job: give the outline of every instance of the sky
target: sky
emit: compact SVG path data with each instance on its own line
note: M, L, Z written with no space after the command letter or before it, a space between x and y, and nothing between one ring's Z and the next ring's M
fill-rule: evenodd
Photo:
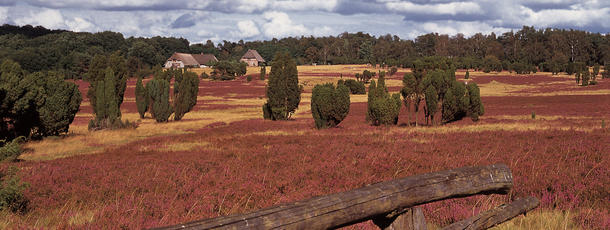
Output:
M216 43L224 40L235 41L267 40L292 36L336 36L344 32L363 32L378 36L388 34L397 35L404 39L413 39L421 34L434 33L454 35L460 33L469 36L479 32L486 34L493 32L497 34L512 30L519 30L524 25L540 28L553 28L576 29L605 34L610 32L610 0L482 0L460 1L436 0L275 0L0 0L0 24L25 25L39 25L52 29L63 29L80 32L92 32L111 31L120 32L125 36L147 37L158 36L187 38L191 43L199 43L211 40Z

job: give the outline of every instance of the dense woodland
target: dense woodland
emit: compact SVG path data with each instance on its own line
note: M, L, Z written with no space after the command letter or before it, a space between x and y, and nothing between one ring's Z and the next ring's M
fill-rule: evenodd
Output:
M49 30L42 27L3 25L0 29L0 59L8 58L17 62L26 70L30 72L53 70L63 72L66 78L85 78L91 61L96 54L107 54L118 52L125 57L132 72L148 67L160 65L174 52L201 53L212 53L220 60L237 60L249 49L255 49L267 60L272 60L277 51L288 51L296 60L297 64L353 64L360 63L383 64L390 66L412 67L414 60L420 57L438 56L451 58L458 68L473 68L493 70L508 69L512 65L520 65L547 71L562 72L567 70L568 63L581 63L588 66L610 64L610 35L574 30L552 29L537 29L525 26L521 30L508 32L498 35L493 33L486 35L479 33L469 37L459 34L452 36L433 33L422 35L413 40L402 39L397 36L387 35L377 37L364 33L343 33L337 36L321 37L291 37L266 41L236 42L224 41L218 44L208 41L204 44L192 44L184 38L174 38L160 37L145 38L125 37L120 33L106 31L97 33L73 32L58 30ZM551 70L551 66L556 66L556 71Z

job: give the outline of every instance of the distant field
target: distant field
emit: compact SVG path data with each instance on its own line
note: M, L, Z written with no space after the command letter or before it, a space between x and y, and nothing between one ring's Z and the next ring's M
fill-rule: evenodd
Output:
M310 109L311 90L317 84L351 77L365 69L379 71L363 65L338 65L334 66L299 66L299 82L304 85L301 103L292 121L263 121L261 107L265 100L265 82L258 79L259 68L247 68L253 80L248 83L244 77L228 82L201 80L196 110L186 114L182 121L159 124L148 118L140 120L135 106L135 80L129 80L122 109L123 119L138 120L141 126L134 130L87 132L87 123L92 117L89 101L85 98L68 135L28 143L19 163L23 180L31 184L25 195L31 200L31 210L23 216L0 211L0 228L105 228L112 226L138 229L244 212L320 195L353 189L372 183L428 172L464 166L503 163L512 168L515 189L507 196L494 195L457 199L424 205L424 215L433 226L443 226L519 197L533 195L541 199L541 207L532 213L502 225L498 229L610 229L610 79L600 79L597 86L577 87L572 77L547 73L529 75L471 72L469 80L480 85L485 114L477 124L467 119L442 126L428 127L406 127L407 113L403 106L397 127L374 127L365 123L367 95L352 95L349 115L337 128L316 131ZM398 92L402 85L402 76L409 69L399 69L397 74L387 77L386 83L391 92ZM371 223L362 223L348 228L375 229ZM84 96L88 83L78 81ZM460 71L455 74L460 81L466 72Z

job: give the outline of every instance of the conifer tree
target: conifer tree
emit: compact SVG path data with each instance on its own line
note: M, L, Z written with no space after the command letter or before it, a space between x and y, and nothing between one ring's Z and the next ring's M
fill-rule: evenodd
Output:
M140 118L144 118L146 113L148 109L149 102L148 101L148 94L147 90L143 85L141 76L137 81L135 90L136 102L137 107Z
M264 118L272 120L288 120L297 108L301 98L301 89L298 84L298 73L295 60L290 57L288 53L277 53L273 62L271 71L269 75L269 81L266 89L267 101L263 106Z
M197 97L199 89L199 78L195 73L186 71L182 74L176 75L175 81L174 86L174 120L178 121L197 104Z

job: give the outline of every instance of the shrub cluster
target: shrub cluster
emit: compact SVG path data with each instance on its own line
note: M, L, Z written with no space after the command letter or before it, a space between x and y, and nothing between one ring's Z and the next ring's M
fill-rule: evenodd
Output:
M173 113L175 121L181 120L184 115L193 109L197 102L197 97L199 89L199 77L193 72L186 70L180 70L170 69L165 71L160 70L155 73L155 77L144 86L140 78L136 84L136 102L141 119L144 118L146 111L150 112L151 116L158 122L167 122ZM173 96L170 102L170 80L174 78Z
M0 140L0 162L11 162L17 160L17 158L21 155L22 151L21 143L25 141L25 139L22 135L21 137L16 138L11 141Z
M390 76L392 76L397 73L398 70L397 67L391 67L389 73Z
M420 102L424 102L424 110L426 122L431 121L434 125L434 118L437 112L441 111L443 123L459 120L468 115L475 121L485 112L482 105L478 86L474 83L467 84L459 82L455 79L455 70L450 66L445 66L446 70L439 67L440 65L431 66L427 65L417 65L413 72L405 74L403 78L403 87L401 92L405 106L410 114L413 108L415 115L416 126L417 124L417 116ZM417 61L414 63L426 63Z
M312 90L311 108L312 114L315 121L316 128L320 129L324 128L335 127L348 115L350 104L350 94L349 89L344 85L338 83L337 87L330 83L320 85L316 85Z
M367 121L374 125L388 125L397 124L401 105L400 94L396 93L391 95L389 94L385 85L385 81L383 77L380 77L378 84L373 80L369 86L369 91L367 105L367 112L366 117Z
M230 80L234 80L236 77L245 75L247 70L247 65L245 62L231 61L220 61L212 64L213 71L210 76L212 80L223 80L221 81Z
M295 60L291 58L288 53L277 53L272 64L272 68L269 77L269 81L266 90L267 102L262 106L264 119L273 120L284 120L289 119L294 112L298 107L301 97L302 88L298 84L298 73Z
M12 139L22 135L28 138L37 138L56 135L67 132L70 124L74 120L75 116L79 109L82 98L77 85L73 83L64 81L63 77L56 72L39 72L30 74L23 70L19 64L9 60L4 60L0 66L0 139Z
M376 73L368 70L364 70L362 74L356 73L355 77L358 81L366 83L370 83L369 82L373 77L375 77Z
M23 193L25 189L30 186L26 183L22 183L20 178L17 174L18 169L15 167L10 167L4 171L0 171L0 210L8 210L12 212L20 213L24 213L28 210L29 200L25 197Z
M351 79L346 79L348 80L339 80L337 83L337 85L345 85L349 90L351 94L366 94L366 91L365 84L362 82Z

